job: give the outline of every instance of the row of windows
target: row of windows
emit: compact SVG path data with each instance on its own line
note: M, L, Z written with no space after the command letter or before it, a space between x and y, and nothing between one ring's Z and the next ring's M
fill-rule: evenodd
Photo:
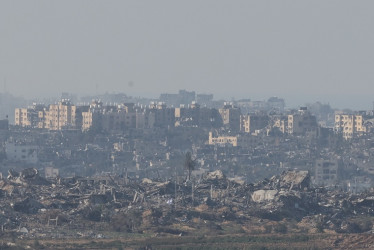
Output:
M354 116L356 117L352 116L340 116L342 117L336 116L335 120L337 121L342 120L351 120L355 119L358 120L362 120L362 117L360 116Z

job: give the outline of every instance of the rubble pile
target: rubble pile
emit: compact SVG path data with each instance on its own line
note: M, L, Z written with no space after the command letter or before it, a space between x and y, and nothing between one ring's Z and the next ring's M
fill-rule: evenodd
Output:
M14 183L16 183L24 185L48 185L51 183L44 178L40 176L38 170L34 168L27 168L20 172L20 173L13 170L12 169L8 171L9 174L7 179Z
M333 230L337 232L363 232L371 230L372 225L371 221L360 221L360 216L374 216L374 194L366 193L354 195L343 192L314 188L310 184L310 174L306 171L289 171L254 184L249 184L228 178L219 170L205 174L201 178L180 182L172 179L165 181L146 179L140 181L120 176L102 176L86 178L75 177L71 178L58 178L47 180L39 175L37 169L26 169L20 172L10 171L7 179L0 180L0 219L1 233L18 232L23 227L22 234L31 237L49 236L58 228L60 233L59 237L84 237L96 234L88 234L86 230L140 232L145 231L170 234L188 234L203 228L212 233L223 230L230 223L244 226L250 224L266 231L265 225L287 220L294 221L302 226L322 230Z

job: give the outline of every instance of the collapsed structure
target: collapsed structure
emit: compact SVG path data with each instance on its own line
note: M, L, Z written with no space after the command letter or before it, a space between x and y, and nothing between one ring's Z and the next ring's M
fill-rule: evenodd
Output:
M165 181L145 178L139 182L125 176L102 176L86 178L75 177L71 178L58 178L47 180L40 176L37 170L30 168L21 172L9 171L8 178L0 181L0 216L1 234L16 233L25 237L105 237L105 232L114 231L139 232L149 232L186 235L207 226L213 232L217 232L230 223L250 232L269 230L269 225L273 226L270 230L278 230L274 223L288 225L288 230L333 230L337 232L364 232L372 229L372 224L369 220L364 224L357 224L356 220L358 216L373 216L374 194L368 193L355 195L337 191L331 191L311 187L309 171L289 171L254 184L247 184L242 181L228 178L219 170L205 174L201 178L182 182L172 179ZM295 223L299 227L290 227Z

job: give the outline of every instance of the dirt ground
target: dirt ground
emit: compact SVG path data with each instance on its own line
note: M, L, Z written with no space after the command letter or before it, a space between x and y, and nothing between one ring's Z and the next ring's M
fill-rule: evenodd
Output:
M251 235L245 234L235 235L213 236L180 236L158 235L143 237L108 239L54 239L14 240L0 239L0 249L374 249L374 235L368 234L324 234L283 234Z

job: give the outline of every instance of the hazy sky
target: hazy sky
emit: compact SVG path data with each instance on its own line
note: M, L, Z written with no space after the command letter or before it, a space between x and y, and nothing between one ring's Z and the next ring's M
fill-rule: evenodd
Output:
M94 0L32 1L0 0L0 72L1 82L6 82L6 90L14 94L29 97L48 95L58 96L62 91L83 94L92 94L106 92L123 92L136 96L158 97L161 92L175 93L180 89L194 90L200 93L213 93L216 98L248 98L262 100L274 95L286 98L287 104L301 103L308 101L321 101L338 107L371 108L374 100L374 1L313 0L307 1L267 0L170 0L126 1Z

